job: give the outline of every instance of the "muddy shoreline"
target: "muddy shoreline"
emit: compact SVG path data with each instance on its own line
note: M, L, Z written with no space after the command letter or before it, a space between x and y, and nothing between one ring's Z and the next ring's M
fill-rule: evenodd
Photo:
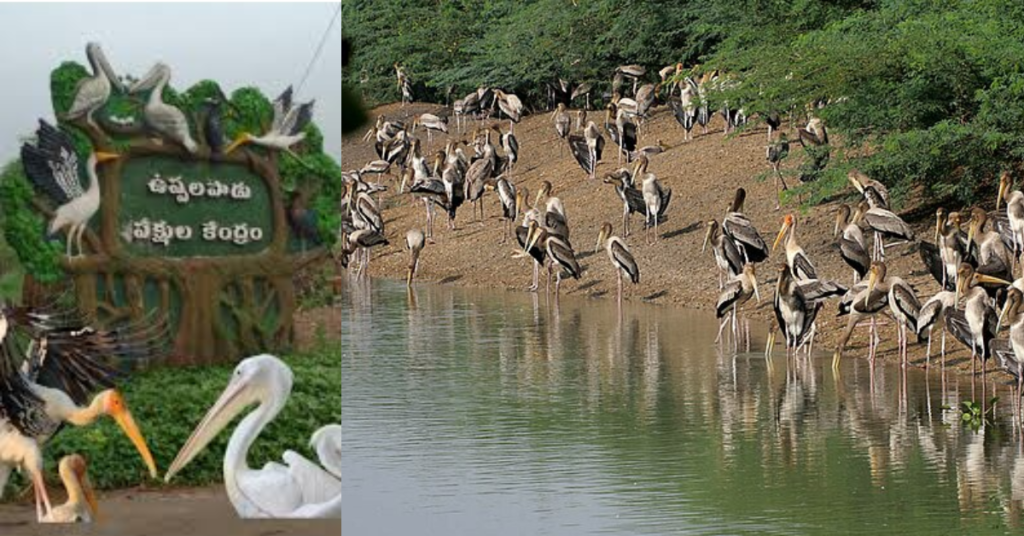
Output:
M839 256L832 235L838 203L858 201L852 186L845 198L802 211L786 205L776 212L773 181L754 179L770 168L765 160L766 130L762 125L730 138L723 135L721 119L716 116L709 133L684 144L681 130L665 107L657 108L638 145L654 145L660 138L670 149L650 158L650 169L674 194L656 243L646 244L639 219L634 216L632 234L625 239L641 270L641 283L625 286L624 299L662 305L679 306L712 312L718 295L718 272L710 253L700 254L707 220L720 219L738 186L748 190L745 212L769 244L774 240L785 214L794 213L798 222L797 239L815 264L820 277L851 285L852 271ZM605 251L592 252L601 223L608 221L619 234L622 205L612 187L587 178L557 138L547 113L524 118L514 129L520 144L520 159L513 179L530 190L531 199L543 181L550 181L567 210L572 239L585 274L579 281L562 281L563 294L615 300L616 278ZM523 292L530 283L533 268L528 259L514 258L515 240L504 242L497 195L489 191L485 196L485 220L474 222L469 204L458 211L456 230L449 230L440 211L435 219L433 243L428 244L421 257L417 281L471 287L508 289ZM389 246L375 249L368 273L373 277L404 280L409 258L404 248L406 230L426 227L423 205L406 194L397 194L397 178L383 177L389 188L380 198ZM887 249L888 274L900 276L913 285L922 302L939 290L918 256L916 244ZM785 262L781 246L768 261L757 265L762 303L750 302L745 310L750 319L768 324L774 322L771 302L779 266ZM816 349L833 352L846 325L846 317L836 318L836 302L831 302L819 313ZM376 158L371 144L361 141L362 132L343 139L342 169L355 169ZM947 337L946 369L971 374L970 352L951 337ZM440 111L437 105L411 104L404 107L389 105L374 110L372 114L411 121L412 114ZM877 358L897 363L895 326L889 321L880 330L882 339ZM867 329L856 329L844 353L844 359L867 359ZM910 366L926 366L926 344L910 344ZM803 157L801 148L795 143L782 169L796 169ZM935 223L931 221L910 222L918 237L930 237ZM1007 383L1011 378L988 363L989 381ZM607 155L598 168L598 176L619 167ZM424 150L428 155L444 147L445 139L438 135ZM938 338L930 364L938 368ZM913 213L918 208L912 203L904 207L904 213ZM591 119L603 122L603 114L591 111ZM778 342L774 352L784 354L784 347ZM544 291L543 271L540 292Z

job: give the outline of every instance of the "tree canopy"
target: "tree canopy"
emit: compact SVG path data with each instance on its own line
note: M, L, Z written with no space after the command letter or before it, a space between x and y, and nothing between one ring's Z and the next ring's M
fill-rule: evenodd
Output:
M802 115L808 103L826 99L830 103L819 112L833 134L841 136L842 158L833 158L822 179L808 187L818 200L845 183L845 170L854 165L891 187L898 203L916 187L935 197L970 201L994 185L994 179L1002 170L1019 171L1024 149L1024 4L1007 0L869 0L707 0L703 1L551 0L508 2L494 0L424 1L353 0L342 5L345 31L353 46L346 74L370 103L399 100L392 64L401 63L418 87L417 99L444 102L446 89L454 85L456 99L483 84L516 92L535 108L544 104L544 83L563 78L575 83L590 81L605 89L617 64L636 63L646 66L651 80L659 68L681 61L688 70L718 69L739 84L716 97L742 104L748 114L771 111Z

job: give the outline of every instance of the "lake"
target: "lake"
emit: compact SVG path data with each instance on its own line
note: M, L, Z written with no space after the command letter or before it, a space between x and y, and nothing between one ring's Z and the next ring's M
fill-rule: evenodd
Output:
M753 325L751 352L737 352L714 343L717 322L710 313L627 302L620 312L614 301L563 296L558 305L534 294L417 284L409 293L403 282L373 280L348 283L342 296L344 533L392 535L673 534L1017 533L1024 529L1024 449L1013 423L1008 386L990 379L986 393L1001 396L990 423L974 430L954 408L972 398L970 376L868 363L862 347L848 352L837 375L832 372L830 354L788 361L781 345L769 362L764 357L765 327ZM895 336L891 325L882 328L882 336Z

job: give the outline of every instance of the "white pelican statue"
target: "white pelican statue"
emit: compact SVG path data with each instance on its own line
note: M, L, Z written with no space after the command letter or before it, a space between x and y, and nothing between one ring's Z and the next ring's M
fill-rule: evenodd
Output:
M157 62L143 79L137 82L129 89L130 94L149 89L152 90L143 110L144 121L151 129L165 138L184 146L189 152L194 154L197 149L197 145L191 135L188 121L184 113L179 109L162 101L162 94L171 77L171 70L165 63Z
M285 405L293 383L293 374L289 367L273 355L262 354L242 360L236 368L227 387L194 431L174 460L164 478L168 482L208 445L211 440L239 414L253 404L258 406L242 419L230 437L223 462L224 480L228 497L241 518L328 518L341 516L340 443L340 426L333 425L322 428L313 434L313 442L322 463L332 469L329 471L290 450L283 453L284 465L272 461L260 469L249 468L246 459L248 451L263 428L276 417Z
M305 139L304 129L308 125L312 118L313 101L306 103L295 105L292 98L293 92L289 86L273 103L274 117L270 130L261 136L256 136L250 133L244 132L226 149L225 153L230 153L240 146L249 143L271 149L286 151L293 145Z
M93 72L93 76L80 81L76 89L75 99L65 116L68 119L76 119L84 116L89 122L94 124L92 114L106 103L110 97L112 85L120 91L124 91L124 87L107 60L99 44L91 41L86 48L86 53Z
M43 517L42 521L49 523L72 523L81 522L90 523L99 518L98 505L95 493L87 474L87 464L84 458L76 453L63 457L60 461L58 467L59 474L67 492L67 500L64 504L53 507L50 513Z
M90 220L99 208L101 198L99 181L96 172L97 166L101 163L120 158L116 153L92 152L85 167L89 185L84 190L81 183L78 157L71 138L65 133L40 119L36 144L25 143L21 150L22 163L26 174L37 190L42 191L53 201L56 207L47 232L51 235L66 227L70 227L66 239L66 255L72 258L72 241L77 245L77 256L85 255L82 248L82 236Z

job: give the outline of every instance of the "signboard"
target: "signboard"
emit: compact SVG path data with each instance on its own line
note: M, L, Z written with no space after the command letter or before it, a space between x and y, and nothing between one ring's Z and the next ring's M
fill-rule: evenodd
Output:
M313 258L326 257L324 247L296 250L288 221L279 159L283 150L303 154L307 133L320 142L319 132L310 123L312 104L293 103L290 89L272 103L251 87L234 91L230 100L214 82L204 81L180 94L170 88L171 68L158 62L143 79L116 75L97 44L87 46L92 74L78 64L66 63L54 71L51 84L60 130L40 128L38 138L22 150L25 173L34 189L33 208L51 227L59 226L60 254L54 243L14 245L26 266L44 266L38 257L40 250L57 254L60 269L70 277L80 311L106 325L146 321L165 314L174 330L174 363L187 364L229 361L256 353L282 351L291 347L296 304L293 275ZM98 196L98 206L83 204L90 209L69 211L68 206L92 195ZM47 233L16 228L14 233L29 242ZM294 109L299 122L281 120ZM82 246L74 239L79 227ZM18 205L5 200L5 208Z

